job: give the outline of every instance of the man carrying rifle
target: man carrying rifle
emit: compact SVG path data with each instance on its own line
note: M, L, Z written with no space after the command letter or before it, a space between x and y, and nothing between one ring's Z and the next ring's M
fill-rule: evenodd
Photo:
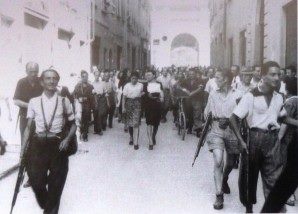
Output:
M208 144L209 151L213 153L214 165L214 177L216 193L216 200L214 204L214 209L218 210L223 208L223 204L224 200L223 194L228 192L227 179L224 187L223 182L224 156L224 149L227 153L226 168L233 169L234 158L235 154L240 154L239 147L236 137L232 131L229 127L229 117L232 115L233 111L237 104L236 101L239 97L239 95L237 91L231 88L231 83L233 76L228 70L221 69L216 71L215 75L215 79L218 89L211 92L208 99L207 105L205 109L205 116L211 112L213 120L211 124L211 129L206 137L206 141ZM232 170L226 170L230 172Z
M281 169L280 150L278 140L278 131L280 127L277 121L281 109L283 104L283 97L275 91L280 81L280 70L279 66L276 62L270 61L265 63L261 71L262 79L258 86L243 96L234 111L230 119L231 126L241 144L247 150L249 155L248 160L249 169L247 194L252 204L256 204L256 194L259 172L261 173L265 198L267 197L275 182L280 174ZM239 119L244 119L245 117L249 128L249 148L246 147L246 144L239 130ZM247 212L252 212L252 205L250 209L247 208Z
M24 134L24 141L22 145L21 159L26 156L29 168L27 169L30 181L38 203L45 213L49 213L53 214L58 213L61 195L64 187L68 171L68 158L67 151L70 145L70 141L74 137L76 129L72 107L69 100L67 98L63 98L57 94L57 85L60 78L58 72L52 69L42 71L41 78L41 83L44 89L41 96L31 99L28 106L28 111L27 115L28 121ZM71 125L69 133L64 133L64 125L66 118ZM36 129L32 136L30 136L30 132L33 120L35 119ZM30 140L30 155L26 154L26 149Z

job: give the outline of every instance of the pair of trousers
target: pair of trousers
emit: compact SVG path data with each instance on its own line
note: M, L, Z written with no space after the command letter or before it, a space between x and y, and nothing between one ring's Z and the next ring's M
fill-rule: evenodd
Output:
M113 126L113 118L115 113L116 105L111 105L108 109L108 124L110 128Z
M28 157L29 164L27 170L31 186L35 194L39 206L43 209L45 214L57 214L59 210L60 200L67 176L68 172L68 156L62 152L59 151L59 145L62 140L56 139L42 140L38 138L34 137L30 143L29 159Z
M28 119L27 120L26 116L20 115L19 118L19 123L21 124L19 124L21 139L21 143L23 143L23 137L25 129L26 128Z
M298 150L298 144L296 140L297 135L295 136L291 142L288 147L287 162L283 171L281 175L274 186L266 200L261 212L264 213L275 213L280 212L283 207L290 196L294 193L298 186Z
M268 195L280 175L282 170L282 163L280 153L280 144L277 139L278 131L270 132L266 132L255 130L250 130L250 135L249 148L249 153L248 157L242 154L239 178L239 188L240 198L241 202L245 205L250 204L255 204L257 201L256 195L259 172L261 173L261 175L263 186L263 192L266 199ZM248 182L249 188L246 188L246 182L247 177L246 169L248 169ZM247 198L246 193L248 195L249 200L247 204ZM248 192L245 191L248 189Z
M107 114L101 114L96 110L95 109L93 116L94 114L94 132L96 133L100 132L104 129L106 129L107 123Z
M89 122L90 124L91 118L91 108L88 106L82 105L82 109L81 126L81 132L83 139L86 139L88 136Z

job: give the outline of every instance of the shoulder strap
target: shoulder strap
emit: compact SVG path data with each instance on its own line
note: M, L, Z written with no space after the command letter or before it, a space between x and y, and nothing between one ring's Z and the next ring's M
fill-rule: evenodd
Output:
M43 118L45 128L47 132L49 132L52 126L53 121L56 114L58 103L58 97L57 95L55 107L50 121L49 124L47 124L45 116L44 108L43 103L42 96L41 99L41 106Z

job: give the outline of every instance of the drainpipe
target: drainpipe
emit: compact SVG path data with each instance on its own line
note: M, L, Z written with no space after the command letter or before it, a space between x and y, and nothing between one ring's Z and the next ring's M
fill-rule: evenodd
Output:
M261 0L260 11L260 19L259 23L260 27L260 59L259 61L261 65L263 64L264 60L264 42L265 36L264 34L265 30L264 32L265 22L265 7L264 0Z

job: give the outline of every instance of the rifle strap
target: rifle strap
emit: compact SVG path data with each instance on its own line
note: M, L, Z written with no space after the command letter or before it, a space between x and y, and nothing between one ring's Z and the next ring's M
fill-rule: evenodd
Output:
M45 128L46 132L50 132L50 130L52 126L53 121L56 114L58 103L58 97L57 95L55 107L51 118L49 124L47 124L45 116L44 108L43 104L43 100L41 97L41 106L43 118Z

